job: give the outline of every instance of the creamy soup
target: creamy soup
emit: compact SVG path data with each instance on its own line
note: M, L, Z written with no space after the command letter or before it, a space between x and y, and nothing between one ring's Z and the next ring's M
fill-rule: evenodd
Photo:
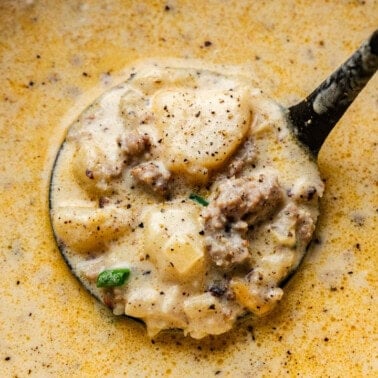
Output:
M161 332L151 339L147 334L145 325L125 316L115 316L104 304L93 297L73 275L57 247L51 227L48 200L50 179L56 156L72 125L89 105L109 90L126 81L135 62L147 59L175 58L201 60L206 65L232 65L253 81L248 85L263 90L265 96L286 107L300 101L355 50L377 26L378 3L374 0L333 2L323 1L149 1L12 1L0 1L0 128L1 186L0 269L2 274L0 316L0 376L8 377L170 376L174 377L329 376L376 377L377 373L376 349L377 317L376 313L378 224L377 149L378 144L377 99L377 75L373 78L327 139L318 158L319 171L325 183L314 239L301 265L284 289L285 293L277 307L265 317L242 318L228 333L196 339L184 337L182 332ZM190 199L189 204L202 213L206 209ZM213 193L193 191L208 200ZM133 282L132 270L128 282Z
M160 61L138 66L133 69L127 82L109 91L86 110L72 126L57 161L51 188L51 216L58 243L75 272L95 294L116 313L143 319L147 326L149 335L154 336L162 329L180 328L195 338L224 333L248 310L259 317L268 314L282 297L283 291L279 286L298 266L312 237L318 213L318 198L323 194L323 185L314 162L292 136L283 109L262 95L262 91L251 84L251 79L240 74L212 71L202 62L196 62L197 68L190 68L191 61Z

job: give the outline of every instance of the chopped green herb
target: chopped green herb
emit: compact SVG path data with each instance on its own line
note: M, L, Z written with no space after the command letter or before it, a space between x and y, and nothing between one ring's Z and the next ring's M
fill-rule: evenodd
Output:
M189 196L189 200L190 199L197 202L198 203L203 206L208 206L209 204L209 202L200 196L197 195L193 193L192 192Z
M122 268L120 269L115 269L105 270L100 273L97 278L96 286L99 287L112 287L119 286L123 285L130 274L130 269L126 268Z

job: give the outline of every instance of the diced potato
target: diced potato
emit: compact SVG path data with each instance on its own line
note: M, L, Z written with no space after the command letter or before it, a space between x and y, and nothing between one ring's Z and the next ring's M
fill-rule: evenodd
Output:
M153 98L153 109L156 119L156 124L161 134L162 141L163 155L167 168L175 172L183 173L194 182L206 182L209 171L220 168L243 141L249 129L251 121L251 112L249 104L249 92L243 88L237 88L233 90L200 90L188 89L160 91Z
M158 291L151 288L147 287L132 291L128 296L125 308L125 314L134 317L143 319L145 317L154 314L157 310L160 297Z
M53 224L55 232L59 239L68 247L77 252L86 252L103 248L107 242L120 236L130 229L129 218L129 213L124 210L109 206L105 208L77 207L59 207L53 210L52 214L53 218Z
M161 306L160 311L167 316L173 315L175 319L177 317L178 313L178 308L180 308L180 302L181 290L179 285L173 285L169 287L170 288L164 290L164 292L163 301Z
M218 298L216 298L209 293L198 295L184 301L184 310L189 322L189 326L186 330L186 333L190 333L193 338L201 338L209 334L221 334L231 329L235 319L235 315L231 308L229 308L220 302Z
M196 240L191 239L188 235L183 235L175 236L171 237L164 246L162 252L166 261L173 266L180 276L184 276L188 275L192 271L198 271L201 269L195 269L197 263L202 263L204 255L203 246L196 244Z
M184 314L180 305L179 306L182 295L182 291L178 285L174 285L164 290L164 295L160 295L161 301L159 308L155 311L154 315L146 322L149 336L154 336L163 329L176 328L184 328L186 325L186 318Z
M173 278L185 279L194 274L200 274L204 268L204 247L202 239L199 233L202 228L200 221L198 206L188 203L181 203L161 206L153 206L144 214L144 233L145 249L159 269L166 278Z
M241 279L233 279L230 284L230 286L234 293L238 302L254 314L258 316L263 316L270 312L274 307L277 301L279 301L282 297L283 293L282 289L278 288L254 287Z
M124 126L119 119L110 119L108 114L115 114L118 109L118 102L111 99L111 95L106 95L101 101L104 108L90 109L83 113L79 122L74 125L67 136L67 140L73 151L71 164L72 170L77 182L86 190L91 192L104 191L108 189L108 185L111 180L122 172L124 161L124 154L121 148L119 141L124 134Z
M119 150L115 152L119 154L118 158L111 160L108 155L109 151L105 152L95 141L90 141L88 140L78 144L72 160L72 171L78 183L85 189L93 193L100 192L105 192L108 188L108 184L110 180L120 174L123 166L121 152L118 147L114 146L114 148ZM116 153L112 151L113 155Z
M262 257L261 264L262 268L267 272L274 272L274 276L272 276L272 282L276 283L281 281L291 270L295 265L295 261L297 254L294 249L284 248L279 249L276 253L267 255Z
M176 328L184 328L186 324L185 316L178 305L181 292L179 286L175 285L163 290L164 295L161 295L159 291L146 287L142 287L128 295L125 308L125 314L142 319L144 320L147 326L147 330L150 337L154 336L163 329Z

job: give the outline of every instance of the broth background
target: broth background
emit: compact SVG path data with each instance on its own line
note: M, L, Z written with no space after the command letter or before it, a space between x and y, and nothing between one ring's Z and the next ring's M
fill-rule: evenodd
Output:
M377 348L377 308L376 304L378 253L378 75L374 77L327 140L320 154L319 165L327 186L317 233L318 242L313 245L304 263L287 287L283 301L268 319L246 321L237 329L222 336L197 341L185 338L179 333L162 335L152 340L147 337L143 325L125 318L115 317L85 291L71 273L57 249L50 226L48 210L49 179L55 156L70 124L84 108L107 88L122 80L124 68L141 58L160 57L198 58L217 63L245 65L258 76L263 91L284 105L290 105L303 98L352 53L378 25L378 1L372 1L194 1L4 1L0 2L0 262L0 373L1 377L98 376L218 376L241 377L264 376L374 376L378 375Z

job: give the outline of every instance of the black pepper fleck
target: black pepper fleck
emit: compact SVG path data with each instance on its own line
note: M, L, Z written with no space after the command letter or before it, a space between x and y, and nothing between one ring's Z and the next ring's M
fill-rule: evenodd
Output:
M89 170L90 169L86 169L85 174L89 179L94 179L93 171Z

